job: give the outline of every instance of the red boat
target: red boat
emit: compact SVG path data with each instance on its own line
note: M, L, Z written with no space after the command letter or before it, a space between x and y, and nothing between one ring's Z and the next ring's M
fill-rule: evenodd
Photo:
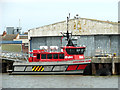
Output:
M66 37L68 42L66 46L62 46L61 48L61 52L59 52L57 51L58 47L52 46L49 48L46 46L42 46L41 45L40 50L34 50L31 52L30 53L29 62L15 62L13 65L12 74L91 74L91 59L85 59L84 55L85 49L87 47L80 47L73 44L70 34L73 35L67 31L67 33L64 33L63 36Z

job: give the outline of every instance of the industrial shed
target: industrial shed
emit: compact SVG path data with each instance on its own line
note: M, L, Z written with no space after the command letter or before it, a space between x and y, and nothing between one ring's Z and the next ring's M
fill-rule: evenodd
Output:
M120 32L118 30L118 25L120 25L116 22L113 22L97 20L93 19L79 18L78 20L74 19L70 19L69 23L69 27L68 28L70 32L71 30L73 37L71 38L77 38L77 42L76 42L78 46L86 45L84 46L88 47L86 49L85 56L90 57L94 56L98 53L107 54L116 54L117 56L120 55L120 49L119 51L120 45ZM66 32L67 30L67 28L66 21L62 21L57 23L56 23L32 29L31 28L28 32L29 44L29 51L32 51L34 49L39 49L40 46L58 46L58 47L66 45L65 40L65 38L62 39L62 43L61 40L62 36L60 32Z

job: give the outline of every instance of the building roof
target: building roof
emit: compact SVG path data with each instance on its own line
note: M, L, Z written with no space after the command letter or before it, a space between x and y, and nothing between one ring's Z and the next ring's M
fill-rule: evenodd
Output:
M28 36L19 36L19 39L28 39Z
M81 19L88 20L100 22L105 23L114 24L118 24L118 22L107 21L94 19L84 18L78 18ZM42 26L35 28L29 29L28 31L36 29L40 29L38 28L48 26L50 25L54 25L59 23L63 23L67 21L65 20L63 21L58 22L51 24ZM71 19L70 18L70 22L72 20L75 20L75 18ZM120 21L119 22L120 24Z
M13 41L14 38L15 40L18 35L19 34L6 34L6 35L2 37L2 41Z
M22 41L0 41L0 44L22 44Z
M29 32L25 32L23 33L27 35L28 33Z

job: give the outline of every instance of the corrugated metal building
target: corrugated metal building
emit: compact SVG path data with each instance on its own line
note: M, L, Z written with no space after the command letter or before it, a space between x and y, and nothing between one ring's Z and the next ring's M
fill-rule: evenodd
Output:
M120 41L119 43L120 38L120 34L118 28L118 23L115 22L103 21L93 19L79 18L78 20L72 19L69 22L69 32L70 30L73 34L73 37L71 38L78 38L77 41L77 45L84 45L88 48L86 48L85 56L93 56L97 53L101 53L112 54L116 53L117 56L120 55L120 50L119 52L120 45ZM61 22L60 22L44 26L37 28L31 29L28 31L29 45L29 51L33 50L34 49L39 49L40 46L57 46L66 45L65 40L65 38L64 37L61 43L61 38L62 36L60 32L66 32L67 28L66 27L66 23L67 22L63 21Z

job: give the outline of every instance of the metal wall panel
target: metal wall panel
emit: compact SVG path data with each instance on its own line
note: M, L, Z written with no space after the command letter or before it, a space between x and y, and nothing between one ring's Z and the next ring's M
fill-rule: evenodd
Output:
M36 49L40 49L40 46L47 46L46 39L46 37L38 37L40 38L36 37L38 38L35 37L33 38L31 38L31 43L32 41L31 45L31 47L32 45L31 50Z
M89 35L85 35L83 36L73 36L72 38L76 37L78 38L77 43L78 46L82 45L81 46L85 45L86 47L85 56L95 56L93 55L101 53L105 54L103 53L107 54L111 54L116 53L117 57L119 52L120 53L119 49L120 47L119 39L120 37L119 35L112 35L114 36L110 35L91 35L87 36ZM31 38L31 42L30 40L31 46L31 50L35 49L39 49L40 46L56 46L61 47L59 46L65 46L67 43L65 36L62 40L62 41L61 43L61 38L59 35L58 37L54 36L52 37L35 37ZM59 49L60 52L60 47Z
M60 39L62 37L41 37L37 38L39 37L35 37L31 38L31 42L30 40L31 44L31 50L36 49L40 49L40 46L59 46L60 48L61 44Z
M114 55L115 52L118 56L118 52L120 48L118 48L118 38L120 37L116 36L111 36L111 51Z
M120 57L120 35L118 36L118 52ZM120 23L118 23L118 33L120 34ZM120 10L118 10L119 14L118 16L120 16ZM119 2L119 6L120 6L120 2ZM120 19L120 17L119 18ZM119 8L120 8L120 7ZM119 20L120 21L120 20Z
M46 37L46 40L47 46L58 46L59 48L58 49L60 52L61 41L61 37Z
M95 53L97 53L98 52L103 54L110 53L110 40L109 36L96 36L94 37L95 41Z
M120 34L118 37L118 54L120 57Z
M86 47L85 56L93 56L94 54L94 36L80 36L80 38L78 40L78 47L80 45L84 46L85 44Z

